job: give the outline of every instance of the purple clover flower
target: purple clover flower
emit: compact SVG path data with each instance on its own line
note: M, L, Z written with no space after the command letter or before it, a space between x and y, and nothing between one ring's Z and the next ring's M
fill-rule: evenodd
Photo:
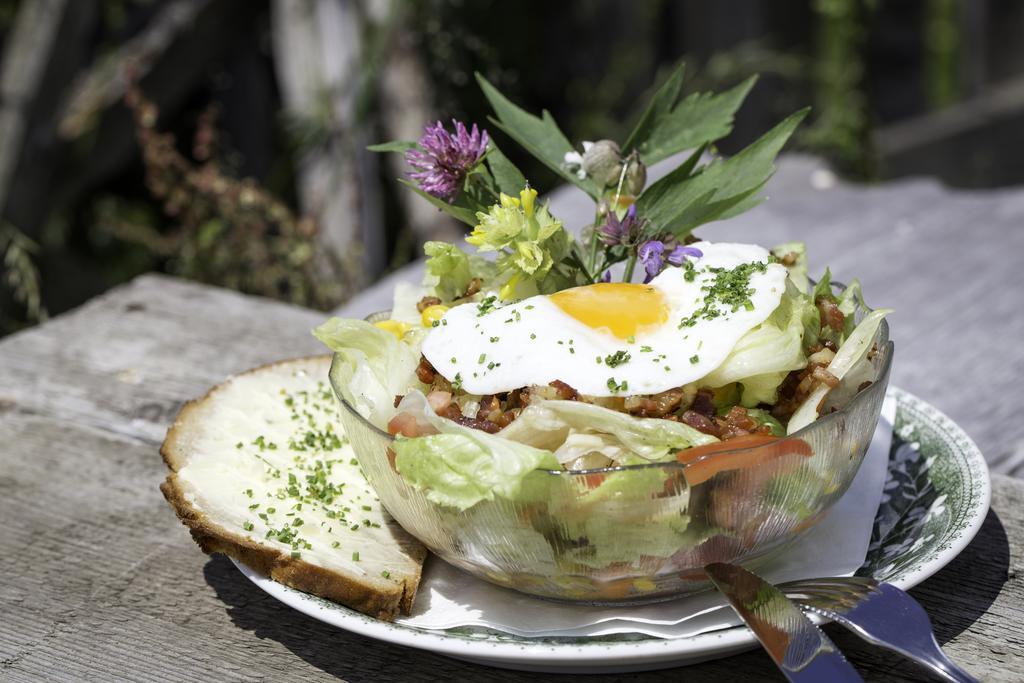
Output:
M646 276L643 283L648 283L663 270L666 263L677 266L681 265L689 257L699 258L704 255L699 249L682 245L676 245L666 257L665 252L666 247L663 241L651 240L644 243L637 252L638 258L645 268Z
M627 245L631 242L640 225L640 220L637 216L636 204L631 204L621 221L614 210L609 211L605 224L599 228L599 238L605 246Z
M440 121L425 127L425 132L418 142L418 147L405 152L405 161L416 170L409 175L425 193L452 203L457 197L466 174L480 161L486 150L489 140L487 132L479 130L475 123L469 131L464 124L453 119L455 134L450 134Z

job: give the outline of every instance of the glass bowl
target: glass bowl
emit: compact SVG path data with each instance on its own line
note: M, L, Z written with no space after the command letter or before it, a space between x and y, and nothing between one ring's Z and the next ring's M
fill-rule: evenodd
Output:
M824 517L852 483L871 440L886 392L893 351L884 320L877 334L872 383L863 390L841 386L831 393L818 420L788 437L765 445L721 450L689 462L656 463L578 471L536 470L531 485L544 493L528 501L484 500L463 511L432 503L423 492L407 484L393 466L392 436L364 419L343 397L331 371L331 382L342 403L342 423L365 475L389 513L410 533L446 562L494 584L550 599L601 604L631 604L669 599L711 587L701 567L712 562L731 562L754 566L779 552ZM833 396L844 404L836 407L829 402Z

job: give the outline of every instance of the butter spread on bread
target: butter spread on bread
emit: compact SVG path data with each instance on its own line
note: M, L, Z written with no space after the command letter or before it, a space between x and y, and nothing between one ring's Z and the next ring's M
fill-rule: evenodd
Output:
M233 377L183 408L160 450L171 472L160 488L205 553L221 552L284 584L332 600L378 618L392 621L400 611L409 612L415 595L426 550L391 519L364 478L349 443L340 430L337 400L326 382L330 361L327 356L276 363Z

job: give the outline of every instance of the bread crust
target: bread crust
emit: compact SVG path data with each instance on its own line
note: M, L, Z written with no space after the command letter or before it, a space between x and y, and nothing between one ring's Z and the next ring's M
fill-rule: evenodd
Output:
M403 549L417 564L414 574L393 582L369 582L328 569L256 542L246 536L221 526L188 501L176 472L188 462L193 431L201 428L204 410L212 396L239 377L291 365L305 365L322 362L325 370L329 367L330 356L313 356L267 364L236 375L210 389L204 396L186 403L169 429L159 452L171 472L160 486L160 490L179 518L189 529L192 537L205 553L222 553L285 585L334 601L368 615L386 621L393 621L400 612L410 613L415 596L427 550L415 540L403 545Z

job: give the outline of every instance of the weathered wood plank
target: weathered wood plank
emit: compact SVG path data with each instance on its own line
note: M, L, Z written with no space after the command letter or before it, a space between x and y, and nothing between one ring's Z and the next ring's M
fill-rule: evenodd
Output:
M321 313L160 276L147 276L98 298L75 311L0 342L0 411L14 407L100 427L158 444L183 401L196 397L227 375L270 361L324 352L322 346L310 336L310 329L325 318Z
M152 445L103 430L56 421L46 416L13 410L0 417L0 442L15 445L0 453L0 519L19 521L4 524L0 539L0 601L5 607L0 627L0 678L12 681L67 679L163 681L190 680L328 680L431 681L436 680L527 681L538 675L488 669L413 650L382 644L326 626L277 603L249 583L226 559L203 557L169 510L155 487L165 473ZM1024 584L1017 573L1024 546L1024 482L996 476L993 513L973 544L953 563L913 592L928 610L949 653L987 680L1015 680L1024 664L1024 645L1017 626L1024 617ZM918 669L833 629L835 638L869 680L919 681ZM772 667L761 651L679 670L675 674L705 679L765 680ZM666 673L637 674L636 680L664 680ZM593 680L621 680L610 675Z

